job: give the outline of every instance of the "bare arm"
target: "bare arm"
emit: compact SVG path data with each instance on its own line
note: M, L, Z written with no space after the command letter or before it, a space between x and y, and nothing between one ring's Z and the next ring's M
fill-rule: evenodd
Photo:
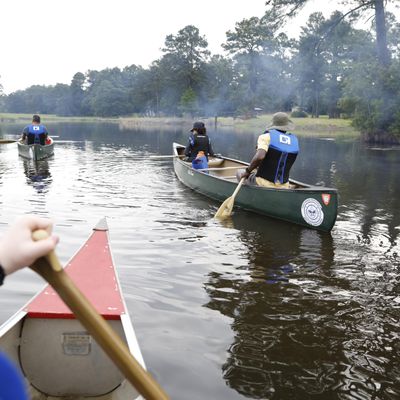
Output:
M28 134L28 130L27 127L25 127L22 132L22 140L25 140Z
M265 157L267 152L263 149L258 149L252 159L249 166L246 168L246 172L243 177L246 178L250 175L251 172L259 166Z

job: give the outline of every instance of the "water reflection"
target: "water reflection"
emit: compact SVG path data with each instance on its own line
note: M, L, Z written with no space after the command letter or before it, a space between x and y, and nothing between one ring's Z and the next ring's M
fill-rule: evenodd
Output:
M23 166L27 184L31 186L39 193L47 193L50 185L52 181L48 160L42 160L38 161L30 160L23 160Z
M330 235L238 210L223 226L211 219L220 204L186 188L174 177L172 160L150 161L147 154L171 154L172 142L185 143L188 130L120 130L116 124L76 124L47 126L59 137L55 157L35 165L22 161L11 144L0 148L0 231L20 213L33 212L54 218L57 232L62 237L57 252L66 261L86 237L88 228L105 215L109 218L111 238L122 284L147 364L173 398L179 400L211 398L221 400L244 399L383 399L400 398L399 372L400 264L399 256L400 224L400 152L367 149L360 142L300 138L302 151L293 168L293 179L337 187L340 194L338 220ZM209 130L216 151L247 161L251 158L258 135ZM20 273L12 294L0 297L0 313L12 313L37 291L32 279ZM5 129L7 134L23 129L18 126Z
M307 312L311 314L312 295L303 292L298 280L305 280L306 275L312 276L318 270L329 275L334 256L333 241L331 235L301 228L266 219L261 222L254 216L243 213L236 215L226 223L227 227L236 229L241 241L245 244L248 263L244 267L249 273L233 280L231 274L210 272L205 288L211 300L205 305L233 319L232 327L235 337L234 341L228 350L228 358L222 367L223 376L228 385L246 397L267 399L272 398L295 398L286 395L302 381L310 382L313 374L310 366L317 361L323 360L321 343L313 343L313 337L317 339L313 320L306 317L303 307L310 307ZM308 371L303 370L306 364Z
M395 355L388 356L393 348L391 340L398 335L398 329L384 321L386 312L392 315L393 321L397 321L397 311L392 310L390 299L397 298L398 284L394 287L386 284L392 280L386 276L373 292L381 300L373 300L370 295L375 275L366 279L367 266L362 272L351 268L353 274L343 273L341 250L337 250L338 242L341 248L346 247L328 234L282 224L268 219L261 221L253 216L242 213L234 216L225 226L236 231L246 249L247 265L240 267L246 274L234 275L228 270L224 273L210 272L205 289L210 298L206 306L232 319L231 327L235 338L227 350L228 358L222 366L222 374L228 385L244 396L255 399L324 399L355 398L361 399L382 398L399 398L400 388L391 369L399 370ZM364 251L351 243L347 243L357 252Z

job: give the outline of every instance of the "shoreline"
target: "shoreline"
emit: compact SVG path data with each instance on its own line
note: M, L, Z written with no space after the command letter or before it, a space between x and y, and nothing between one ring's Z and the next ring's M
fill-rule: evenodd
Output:
M64 122L73 123L118 123L121 130L148 129L161 129L170 130L175 127L191 129L194 120L199 120L203 121L209 130L232 130L243 133L261 133L266 129L272 118L272 114L264 114L249 118L237 117L212 117L204 118L196 117L192 118L182 117L118 117L112 118L90 117L62 117L54 115L49 115L41 114L43 124ZM319 118L291 118L295 126L295 128L293 132L301 136L313 136L334 138L339 137L354 138L362 136L359 132L352 127L350 119L329 119L326 115ZM0 113L0 124L17 123L30 123L32 116L31 114L18 114Z

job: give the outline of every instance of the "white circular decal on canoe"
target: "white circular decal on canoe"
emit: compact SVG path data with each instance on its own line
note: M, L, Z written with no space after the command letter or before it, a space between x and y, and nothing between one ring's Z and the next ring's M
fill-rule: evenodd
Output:
M301 207L301 212L304 219L308 224L315 226L319 226L323 222L324 216L321 205L318 201L313 198L309 198L305 200L304 200Z

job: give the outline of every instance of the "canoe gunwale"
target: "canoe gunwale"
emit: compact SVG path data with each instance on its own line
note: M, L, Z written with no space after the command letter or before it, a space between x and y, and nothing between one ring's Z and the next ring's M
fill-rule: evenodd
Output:
M27 314L23 307L14 314L1 325L0 326L0 338L2 337L25 318Z
M314 191L317 193L322 192L324 193L329 192L333 192L337 193L337 189L333 188L326 187L308 184L293 179L289 179L289 183L300 186L296 188L289 188L281 189L265 187L254 185L251 186L252 190L257 190L274 192L278 190L284 190L285 192ZM232 183L236 186L239 182L233 182L228 179L224 179L224 177L210 174L207 174L207 170L197 170L191 167L191 165L178 157L178 158L173 161L182 165L186 168L191 170L195 174L201 174L214 179L221 181ZM242 168L246 168L250 164L243 161L223 156L219 156L217 157L227 161L238 163L244 167ZM174 150L177 156L177 147L183 148L185 147L181 145L174 142Z
M321 231L328 232L333 228L337 218L338 194L337 189L306 184L302 182L290 179L291 183L298 187L283 189L263 187L255 185L244 185L235 200L235 207L263 215ZM186 186L208 197L218 201L223 201L231 195L238 184L236 180L229 179L193 169L190 163L185 162L178 157L174 157L174 171L179 180ZM217 156L229 163L238 163L238 168L245 167L250 164L227 157ZM178 150L185 147L177 143L173 143L173 154L178 156Z
M54 140L49 144L44 145L36 144L31 144L29 145L21 142L17 142L18 148L18 152L21 157L25 159L37 161L43 160L48 158L54 155Z
M42 393L62 399L79 397L79 399L100 398L104 400L115 400L123 398L128 398L138 400L142 398L137 391L122 375L100 348L96 341L92 343L90 337L77 319L73 318L65 318L60 313L58 318L51 317L52 305L40 318L30 314L30 305L41 296L51 297L51 289L47 283L43 288L36 293L26 304L0 325L0 345L4 351L20 368L34 397ZM80 261L88 259L82 259L82 250L90 257L90 252L96 251L98 245L105 246L104 252L110 256L100 257L104 261L103 266L112 266L114 278L110 283L110 288L118 289L123 308L116 311L119 317L107 321L126 343L128 349L142 367L146 368L143 357L125 301L110 245L106 219L104 217L93 229L87 238L65 265L66 270L73 267L74 259L81 257ZM54 371L49 367L44 368L43 374L39 373L36 362L41 356L43 361L52 360L58 364ZM87 336L86 343L74 342L76 335ZM81 354L78 350L89 350L78 357L72 357L65 352L65 348L74 354ZM60 338L65 336L67 341L62 345L64 350L60 351ZM43 347L41 341L46 340L47 352L42 351ZM98 308L92 299L93 304L103 316L104 309ZM65 379L70 367L72 368L71 377ZM95 368L86 368L93 365L94 359L98 363ZM88 274L86 266L81 274ZM75 377L80 383L73 384ZM60 370L65 371L60 379ZM42 365L50 365L51 363L42 362ZM83 367L77 366L81 360ZM115 304L110 300L110 307ZM30 342L35 344L29 348ZM67 340L72 340L71 346ZM82 292L89 297L88 293ZM78 282L75 275L74 280Z

